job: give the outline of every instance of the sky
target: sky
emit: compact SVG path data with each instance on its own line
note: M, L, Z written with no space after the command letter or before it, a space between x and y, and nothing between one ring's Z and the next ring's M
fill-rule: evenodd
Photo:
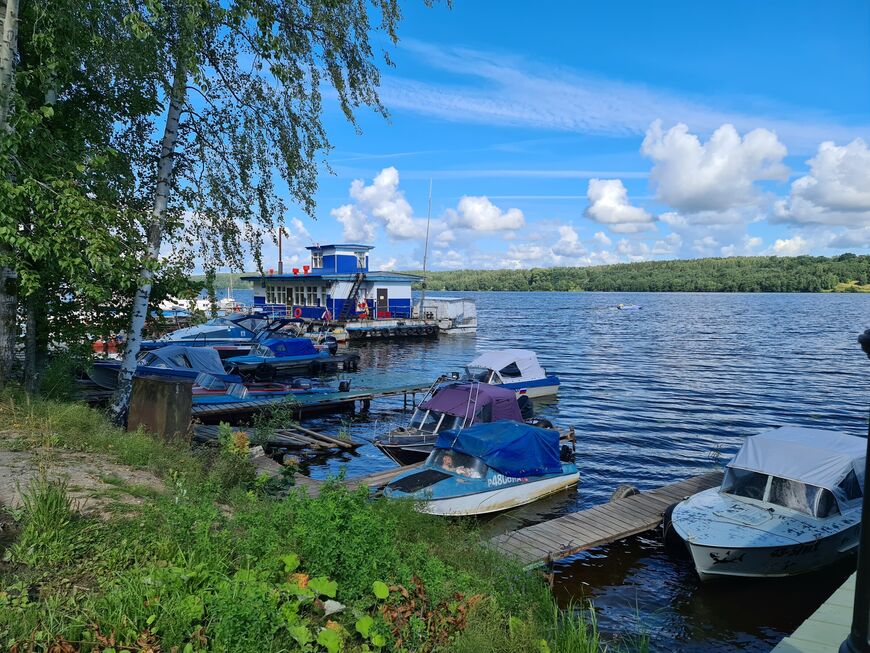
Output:
M316 221L294 207L284 217L290 236L284 244L285 265L307 262L306 245L361 241L373 245L371 269L419 270L423 264L430 182L432 191L427 268L434 270L598 265L618 262L714 256L870 253L870 3L862 0L825 3L803 0L626 1L597 2L456 0L426 8L421 0L404 0L399 44L388 48L395 67L384 67L380 97L390 113L388 121L370 111L360 111L358 134L331 102L323 118L334 148L319 179ZM277 248L267 244L264 264L277 267Z

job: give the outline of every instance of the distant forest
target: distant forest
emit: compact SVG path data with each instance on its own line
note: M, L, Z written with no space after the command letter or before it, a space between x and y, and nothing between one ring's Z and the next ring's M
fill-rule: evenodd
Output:
M762 256L643 262L587 267L534 268L523 270L465 270L427 273L427 290L476 291L533 291L712 292L870 292L870 257L846 253L832 258L807 256L789 257Z
M742 292L870 292L870 256L847 253L833 257L775 257L769 256L718 258L644 262L586 267L535 268L523 270L464 270L427 273L427 289L438 291L571 291ZM216 275L216 288L226 288L232 275L234 288L251 288L253 283L239 281L240 276L256 274L250 272L237 274L220 273ZM192 279L201 283L205 278L199 274Z

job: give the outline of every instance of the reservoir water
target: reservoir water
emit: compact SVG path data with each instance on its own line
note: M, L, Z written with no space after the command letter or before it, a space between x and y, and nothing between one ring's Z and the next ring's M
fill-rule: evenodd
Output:
M361 372L347 376L358 386L374 378L386 384L392 375L430 378L460 368L481 351L511 347L535 349L543 365L563 381L557 401L537 404L538 413L559 425L577 428L579 488L487 521L483 528L493 532L606 502L616 486L627 482L642 490L680 480L723 464L736 451L742 437L776 425L795 424L865 435L870 394L870 362L857 345L856 336L870 325L870 294L486 293L460 293L477 301L480 327L476 336L443 336L437 340L380 342L351 346L362 355ZM556 566L554 591L563 605L591 600L597 609L600 627L607 633L635 628L649 634L653 651L768 651L781 637L795 629L850 572L849 563L813 575L785 580L724 582L701 586L689 562L665 551L653 532L581 554ZM346 427L354 437L367 439L407 420L398 401L377 401L370 415L354 419L328 418L319 424L327 433ZM349 477L393 466L374 447L366 445L353 454L326 461L311 461L308 471L322 478L345 467ZM618 303L642 305L636 312L615 310ZM243 291L235 292L237 299L250 301Z

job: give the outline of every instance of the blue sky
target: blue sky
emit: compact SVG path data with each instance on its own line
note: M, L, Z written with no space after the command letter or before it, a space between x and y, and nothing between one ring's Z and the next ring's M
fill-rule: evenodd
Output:
M400 43L390 51L397 66L384 69L381 97L391 114L389 122L370 112L360 113L361 136L348 126L334 106L326 110L326 125L335 148L329 158L335 174L321 174L316 222L291 209L285 220L292 233L284 261L300 261L311 242L365 241L375 245L374 263L381 268L412 269L421 266L429 181L433 184L430 267L436 269L586 265L637 260L768 253L783 255L870 251L870 63L870 3L789 1L667 2L492 2L456 0L452 9L404 0Z

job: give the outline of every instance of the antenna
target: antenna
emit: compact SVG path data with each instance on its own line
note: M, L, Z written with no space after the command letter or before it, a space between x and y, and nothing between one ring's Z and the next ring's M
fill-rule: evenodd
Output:
M431 216L432 196L432 179L430 178L427 219L426 234L424 247L423 270L423 278L421 291L420 312L420 317L425 319L424 308L424 304L427 284L426 279L428 248L428 246Z

